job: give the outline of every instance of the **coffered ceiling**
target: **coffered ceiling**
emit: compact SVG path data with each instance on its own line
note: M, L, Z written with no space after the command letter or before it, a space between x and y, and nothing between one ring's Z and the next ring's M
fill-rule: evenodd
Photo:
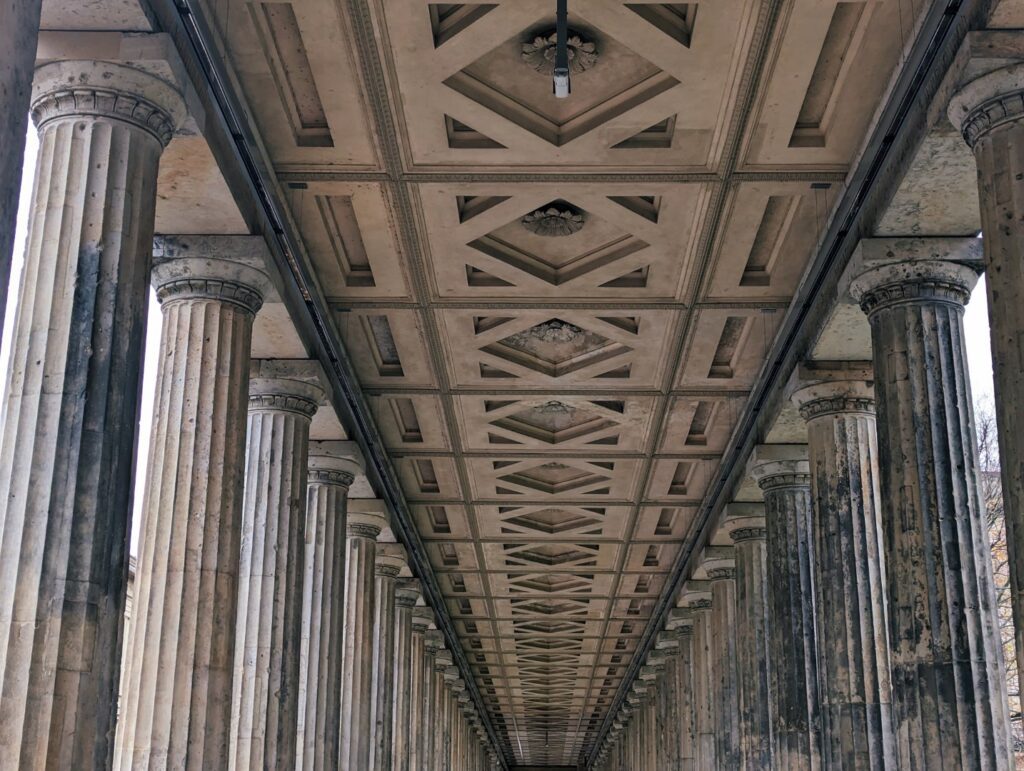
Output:
M508 761L525 764L574 764L589 750L619 685L759 370L926 0L713 0L684 4L570 0L574 94L562 101L551 95L549 37L554 27L554 0L506 0L483 4L439 4L416 0L206 0L219 44L273 163L293 220L378 422Z

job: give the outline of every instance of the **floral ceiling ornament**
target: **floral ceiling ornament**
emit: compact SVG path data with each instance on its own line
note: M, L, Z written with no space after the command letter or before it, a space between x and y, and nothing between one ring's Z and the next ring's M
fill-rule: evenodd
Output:
M549 77L554 74L557 37L556 30L537 36L531 41L522 44L522 59L533 69ZM596 44L585 39L578 32L570 32L567 41L567 47L570 73L575 74L583 72L593 67L599 57Z
M568 207L552 205L543 209L539 209L524 216L521 221L524 228L538 235L548 237L560 237L575 234L583 228L585 221L584 215Z

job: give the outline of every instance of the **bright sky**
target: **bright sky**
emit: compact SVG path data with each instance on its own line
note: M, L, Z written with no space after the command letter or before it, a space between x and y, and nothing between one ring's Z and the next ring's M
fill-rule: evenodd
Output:
M139 465L136 477L136 490L132 534L131 554L136 554L138 535L141 529L142 494L147 467L150 426L155 388L156 365L162 319L155 296L151 294L144 371L139 442ZM976 401L985 398L992 400L993 390L985 281L982 277L973 293L965 315L965 326L969 368L973 393ZM22 184L12 272L12 286L3 331L3 343L0 347L0 371L3 375L3 390L6 395L9 347L23 259L24 244L27 232L27 220L38 142L34 130L30 130L27 142L25 170Z

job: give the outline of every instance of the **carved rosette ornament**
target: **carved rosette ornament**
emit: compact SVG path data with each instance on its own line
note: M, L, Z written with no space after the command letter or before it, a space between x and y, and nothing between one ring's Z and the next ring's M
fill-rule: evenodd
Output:
M539 209L524 216L521 221L522 226L531 232L544 237L560 237L572 235L580 231L585 223L585 216L580 212L568 207L556 205L552 205L543 209Z
M554 29L536 36L532 40L522 44L522 60L532 68L548 77L553 75L556 50L557 32ZM570 30L567 42L569 66L571 74L577 74L592 68L597 61L598 55L596 44L588 40L577 32Z

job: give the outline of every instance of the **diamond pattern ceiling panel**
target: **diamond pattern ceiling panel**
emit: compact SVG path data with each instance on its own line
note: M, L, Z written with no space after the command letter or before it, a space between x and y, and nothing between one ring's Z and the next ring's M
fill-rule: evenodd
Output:
M572 96L559 101L550 92L554 0L499 0L478 4L447 4L418 0L219 0L207 9L220 35L218 50L244 94L305 247L304 256L334 311L333 324L353 363L402 488L502 750L511 764L576 766L593 747L669 574L685 549L731 436L843 187L846 176L924 4L917 0L717 0L693 3L570 0Z

